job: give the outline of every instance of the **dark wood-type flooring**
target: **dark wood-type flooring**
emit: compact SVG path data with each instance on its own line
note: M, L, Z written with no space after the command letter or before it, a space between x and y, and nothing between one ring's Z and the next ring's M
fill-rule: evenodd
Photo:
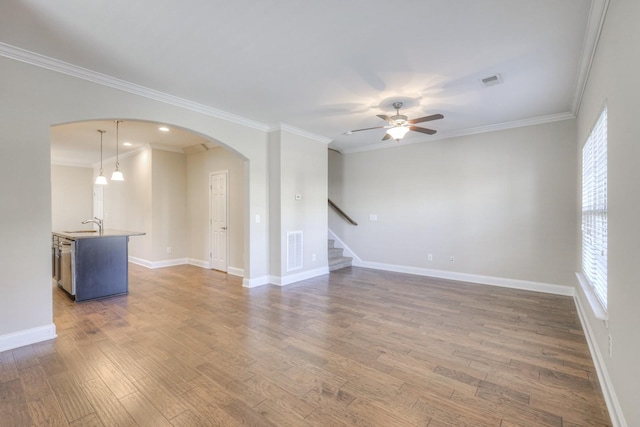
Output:
M75 304L59 289L54 289L54 317L58 339L0 353L0 425L9 427L38 425L107 426L203 426L207 425L302 426L564 426L606 426L611 425L573 301L567 297L356 268L349 268L286 287L242 288L240 278L188 265L152 270L130 265L130 295Z

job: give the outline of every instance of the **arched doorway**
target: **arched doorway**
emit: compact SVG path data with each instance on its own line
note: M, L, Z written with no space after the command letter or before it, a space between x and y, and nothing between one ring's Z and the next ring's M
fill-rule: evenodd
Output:
M132 238L130 244L130 261L152 268L187 263L210 269L210 231L209 176L211 172L223 170L228 172L229 203L228 246L228 273L240 276L244 275L246 246L248 241L246 234L247 178L248 160L233 150L214 139L190 130L164 123L134 120L124 120L117 128L113 118L69 123L51 126L52 175L52 230L76 229L84 219L102 215L106 228L145 231L146 236ZM101 167L108 183L97 192L93 183ZM125 176L125 182L110 181L111 172L117 167ZM98 193L102 193L103 204L93 205ZM95 212L98 205L102 206L101 212ZM102 157L99 149L102 136ZM97 130L107 130L102 135Z

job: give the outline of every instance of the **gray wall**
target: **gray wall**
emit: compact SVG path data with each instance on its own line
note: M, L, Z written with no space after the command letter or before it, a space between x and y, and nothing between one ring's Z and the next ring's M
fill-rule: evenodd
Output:
M575 282L573 259L576 248L576 196L575 120L560 122L443 140L438 140L367 152L341 155L331 152L329 196L360 224L353 227L331 212L329 226L364 261L393 265L454 272L569 286ZM377 215L378 221L370 221L370 214ZM428 262L428 254L433 254L433 261Z
M93 218L93 172L92 168L57 165L51 165L51 199L52 229L57 231L87 229L93 228L90 225L82 225L81 221Z
M591 312L583 292L579 289L579 295L588 317L588 322L597 343L597 350L605 365L628 426L640 426L640 408L638 404L640 392L640 271L637 266L640 253L640 192L638 188L640 181L640 121L638 117L638 97L640 89L640 28L638 21L640 14L640 3L636 0L613 0L610 4L578 118L578 142L576 157L580 159L582 147L605 102L608 109L608 323L596 319ZM578 251L575 258L575 270L580 270L580 256ZM608 334L612 340L612 357L608 353Z
M152 215L153 261L188 258L187 199L187 168L186 156L182 153L152 149ZM170 247L172 252L167 252Z
M52 227L50 127L57 124L86 120L122 118L126 120L144 120L161 122L189 129L225 144L250 161L247 182L251 191L247 194L247 236L244 268L245 280L262 284L269 275L267 262L268 224L248 221L257 214L265 216L267 208L267 131L231 122L208 115L86 81L0 56L0 91L2 95L0 106L0 127L4 130L0 136L0 197L3 201L3 208L0 212L0 238L13 243L0 248L0 269L3 273L0 282L0 343L16 343L16 337L31 338L34 330L50 335L52 326L52 307L50 235Z
M228 262L230 268L242 270L244 266L245 214L245 179L244 175L245 161L234 153L221 147L216 147L206 151L187 154L187 178L189 257L208 264L209 256L209 179L210 173L228 170L229 205L228 232L229 245Z
M328 150L326 144L284 130L269 133L270 196L270 244L272 254L282 254L282 257L271 257L270 266L273 275L281 277L279 285L304 278L306 274L311 274L327 268L327 214ZM287 272L287 234L291 231L303 231L303 268ZM296 200L296 195L302 196L300 200Z
M103 187L104 205L104 228L145 232L144 236L131 237L129 245L129 255L136 258L153 261L152 196L152 150L147 146L132 155L120 159L120 170L124 173L125 182L120 182L108 180L109 184ZM115 166L115 162L107 161L104 165L104 170L111 171ZM98 175L98 170L94 170L94 175Z
M200 105L196 110L175 106L160 94L152 94L154 99L84 80L4 57L0 57L0 127L4 130L0 135L0 195L4 206L0 213L0 238L11 243L0 248L0 269L3 273L0 283L0 348L51 338L54 331L52 319L51 258L50 246L52 225L50 127L58 124L87 120L110 120L116 117L120 119L160 122L190 130L225 146L245 161L243 284L249 286L266 284L272 276L268 263L269 257L281 258L283 253L269 253L269 222L281 219L268 217L268 198L269 168L267 150L268 126L240 118L233 122L219 117L215 110L208 111ZM311 251L326 245L326 204L319 205L314 197L297 215L309 216L313 232L307 233L305 242ZM145 221L149 216L146 210L153 209L153 202L141 184L135 195L143 199L137 206L142 210L137 217L142 223L129 223L134 230L148 231L153 225ZM325 171L306 184L315 189L314 194L326 196L326 144L318 143L304 145L312 152L319 152L319 145L323 148ZM143 237L130 247L149 260L154 256L149 241ZM139 181L151 180L150 168L139 168ZM136 176L134 171L125 167L125 158L120 164L128 182ZM112 212L106 220L108 227L117 227L119 216ZM309 159L305 148L287 146L285 150L291 149ZM153 161L140 153L132 162ZM166 243L173 244L174 236L167 236ZM323 216L325 220L322 226L318 221Z

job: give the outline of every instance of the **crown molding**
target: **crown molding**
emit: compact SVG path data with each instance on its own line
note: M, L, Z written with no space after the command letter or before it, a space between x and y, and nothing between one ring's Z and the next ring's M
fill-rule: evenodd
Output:
M119 156L112 156L103 159L102 163L110 163L118 160L120 161L127 158L132 157L142 152L153 149L184 154L184 150L180 148L157 144L144 144L133 150L124 153L120 153ZM69 160L61 158L52 158L51 163L52 165L67 166L80 167L98 169L100 166L100 161L92 163L80 161Z
M573 102L571 112L577 116L580 108L588 80L591 68L596 52L598 43L610 1L611 0L592 0L582 48L581 57L577 78Z
M281 131L285 131L289 133L310 139L319 142L329 145L333 140L324 136L310 132L300 128L281 122L270 125L267 132Z
M62 61L0 42L0 55L12 59L57 72L119 90L179 107L261 131L268 131L269 127L265 124L182 98L132 83Z
M118 161L120 161L127 158L132 157L142 152L151 150L151 144L144 144L139 147L133 150L122 153L118 155ZM104 158L102 164L107 163L116 162L117 156L113 156L106 158ZM89 166L95 169L100 169L100 161L94 163L90 163Z
M434 138L436 139L445 139L497 131L536 125L572 119L577 118L572 112L565 112L556 114L537 117L501 123L477 127L444 133L439 137Z
M184 154L184 150L182 148L152 143L148 145L153 149L164 151L179 153Z
M347 154L394 147L398 146L415 144L438 140L454 138L517 128L555 122L564 120L575 119L575 115L569 112L532 118L496 124L442 133L435 137L432 137L427 140L420 140L408 142L404 142L399 144L395 142L380 143L349 149L339 148L343 154Z
M83 161L64 159L66 158L54 158L52 157L51 161L51 165L59 166L72 167L92 169L95 167L91 164Z

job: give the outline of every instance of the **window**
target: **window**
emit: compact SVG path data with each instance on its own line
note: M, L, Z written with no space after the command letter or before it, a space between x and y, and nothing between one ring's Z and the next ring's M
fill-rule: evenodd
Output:
M607 309L607 110L605 106L589 136L583 148L582 191L582 270L593 291L606 312Z

